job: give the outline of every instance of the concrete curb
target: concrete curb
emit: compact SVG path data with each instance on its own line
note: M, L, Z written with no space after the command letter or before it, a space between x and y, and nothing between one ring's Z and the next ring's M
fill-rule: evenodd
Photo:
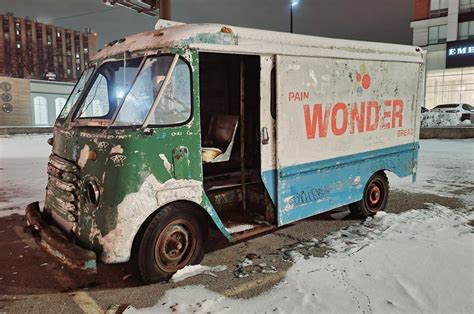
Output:
M443 139L459 139L474 138L474 127L445 127L441 128L437 127L432 127L428 128L420 128L420 139L432 139L436 138Z

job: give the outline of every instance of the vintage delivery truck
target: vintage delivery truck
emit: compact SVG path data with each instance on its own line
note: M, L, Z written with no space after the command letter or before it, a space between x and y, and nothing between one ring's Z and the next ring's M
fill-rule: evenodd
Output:
M420 117L419 112L424 99L424 53L417 47L306 36L212 24L184 24L162 28L113 41L95 55L77 83L55 124L53 137L48 141L52 146L47 169L49 177L43 210L35 202L26 208L27 223L44 248L72 267L94 270L97 256L103 263L120 263L135 259L142 278L147 282L163 281L184 266L200 262L203 256L203 244L210 228L214 228L230 241L236 241L345 205L356 215L366 217L384 209L387 203L389 186L386 171L402 177L416 174Z

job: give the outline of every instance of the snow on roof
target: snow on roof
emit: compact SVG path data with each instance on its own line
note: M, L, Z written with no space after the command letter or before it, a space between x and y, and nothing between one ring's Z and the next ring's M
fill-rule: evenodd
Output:
M229 26L221 24L183 24L136 34L128 37L104 48L95 55L93 60L98 60L127 52L134 52L158 49L165 47L185 47L196 48L200 50L255 54L272 54L337 57L344 58L350 58L357 54L358 58L378 60L395 60L409 62L423 62L421 48L404 45L337 39L263 30Z

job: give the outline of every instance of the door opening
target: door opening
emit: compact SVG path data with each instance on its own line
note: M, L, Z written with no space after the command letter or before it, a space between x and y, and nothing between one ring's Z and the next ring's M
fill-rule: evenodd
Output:
M275 226L274 216L274 207L262 182L261 175L260 120L260 57L243 55L210 53L200 53L200 106L201 122L204 188L225 226L233 234L254 234L263 229Z

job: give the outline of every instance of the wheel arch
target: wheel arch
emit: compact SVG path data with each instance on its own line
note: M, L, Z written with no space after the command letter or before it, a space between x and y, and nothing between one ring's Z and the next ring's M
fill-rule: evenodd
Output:
M183 208L188 208L195 212L197 217L200 222L208 228L200 230L204 232L210 228L214 227L218 229L216 222L212 218L208 211L199 204L188 200L177 200L165 204L161 206L154 211L145 219L136 232L133 237L133 241L131 246L130 259L134 259L137 255L138 250L145 231L155 216L161 211L165 208L170 207L177 207L173 210L179 210ZM206 240L207 236L204 237Z

